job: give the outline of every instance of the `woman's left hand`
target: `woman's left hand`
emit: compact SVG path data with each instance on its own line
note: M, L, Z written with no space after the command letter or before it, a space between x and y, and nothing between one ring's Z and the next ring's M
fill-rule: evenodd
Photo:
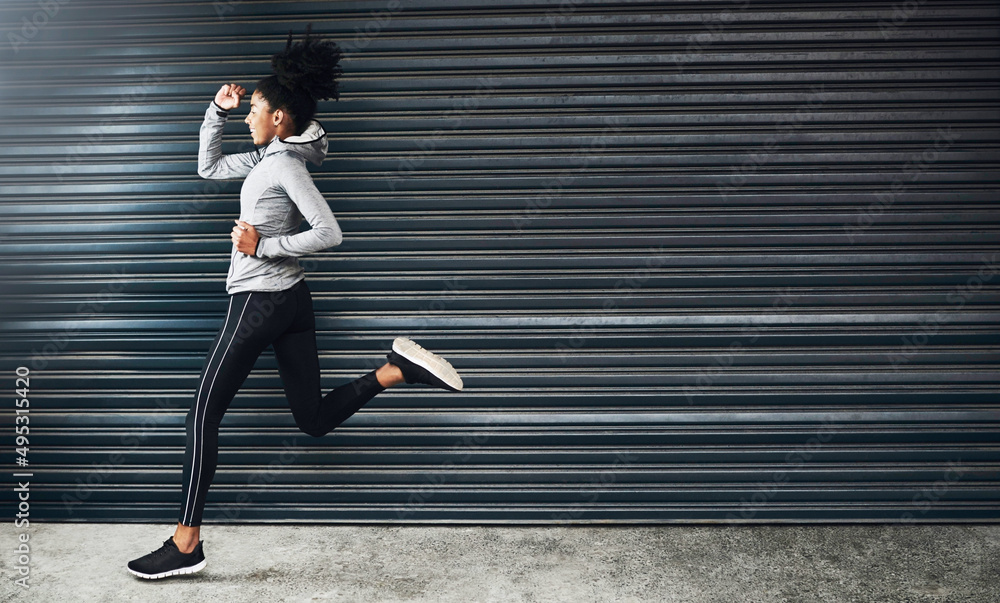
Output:
M236 224L233 229L231 235L232 240L238 251L242 252L254 257L257 244L260 237L255 228L249 223L239 220L235 220Z

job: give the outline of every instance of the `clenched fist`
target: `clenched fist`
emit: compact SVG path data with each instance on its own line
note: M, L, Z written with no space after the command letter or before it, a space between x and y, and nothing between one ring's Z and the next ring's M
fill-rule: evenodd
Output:
M231 238L238 251L242 252L250 256L255 256L256 252L256 248L260 237L255 228L249 223L239 220L234 220L236 224L231 232Z
M214 102L220 107L226 110L230 110L239 107L242 98L246 93L246 89L236 84L224 84L217 93Z

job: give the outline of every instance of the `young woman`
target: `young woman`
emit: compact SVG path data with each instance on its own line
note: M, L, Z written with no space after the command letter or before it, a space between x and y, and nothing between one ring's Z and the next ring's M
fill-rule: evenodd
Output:
M272 56L274 74L257 82L246 120L257 151L228 155L221 154L221 134L230 110L239 107L246 90L237 84L224 84L206 111L200 131L199 174L204 178L221 179L245 177L240 196L241 213L231 233L233 245L227 283L228 311L206 357L193 404L186 418L186 448L183 468L181 505L176 531L158 550L128 563L130 573L149 579L197 572L206 566L200 534L205 497L216 470L219 422L262 351L272 345L285 392L298 429L317 438L330 432L381 391L401 383L421 383L459 392L463 381L448 361L403 337L395 338L384 366L322 395L311 294L296 258L337 245L342 239L341 228L306 168L306 160L320 166L329 146L323 126L314 118L318 100L337 97L340 51L334 43L313 38L309 27L303 40L293 45L290 33L285 50ZM303 217L312 229L298 233Z

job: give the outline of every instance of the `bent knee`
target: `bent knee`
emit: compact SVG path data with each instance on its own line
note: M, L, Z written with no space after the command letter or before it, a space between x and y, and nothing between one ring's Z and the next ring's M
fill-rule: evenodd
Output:
M306 434L315 438L319 438L324 436L327 432L320 429L314 426L305 425L298 425L299 429Z

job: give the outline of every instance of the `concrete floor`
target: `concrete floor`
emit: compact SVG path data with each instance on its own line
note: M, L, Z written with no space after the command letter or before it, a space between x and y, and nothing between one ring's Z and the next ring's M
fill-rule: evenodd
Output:
M10 522L4 527L2 601L54 602L189 601L224 602L317 601L382 602L425 601L438 602L690 602L755 603L759 602L888 603L899 602L1000 603L1000 526L741 526L695 527L655 526L450 527L422 526L205 526L202 534L208 565L199 575L145 582L126 573L125 562L155 549L174 531L170 525L114 524L34 524L29 528L31 589L15 586L15 530Z

